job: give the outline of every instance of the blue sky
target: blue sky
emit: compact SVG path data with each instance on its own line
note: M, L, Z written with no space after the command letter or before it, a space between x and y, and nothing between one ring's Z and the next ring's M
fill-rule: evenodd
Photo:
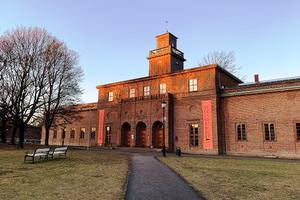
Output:
M155 35L165 33L165 20L169 21L169 31L178 36L178 48L184 52L186 59L185 68L196 67L204 55L215 50L235 51L237 64L242 67L240 74L247 77L245 81L252 81L254 73L259 73L262 80L295 76L300 76L300 1L296 0L211 0L153 0L149 1L137 0L109 0L105 1L97 0L0 0L0 34L19 25L43 27L78 53L80 57L80 63L85 73L85 77L82 86L85 90L83 97L83 102L90 102L97 101L97 94L96 85L140 77L148 75L148 62L146 58L149 50L155 48Z

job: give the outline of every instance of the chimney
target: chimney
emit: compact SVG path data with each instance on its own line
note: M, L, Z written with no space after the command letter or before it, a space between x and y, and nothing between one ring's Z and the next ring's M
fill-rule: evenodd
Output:
M254 77L255 83L259 83L259 74L255 74Z

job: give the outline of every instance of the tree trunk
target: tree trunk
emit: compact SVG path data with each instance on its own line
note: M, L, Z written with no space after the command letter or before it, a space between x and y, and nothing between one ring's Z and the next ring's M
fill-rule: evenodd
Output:
M13 125L13 130L11 138L11 144L14 145L15 145L15 138L17 130L17 126L15 125Z
M49 146L49 139L50 131L50 127L49 129L46 125L45 128L45 145L48 146Z
M25 131L25 127L22 123L22 125L20 125L19 130L19 148L22 148L23 150L24 146L24 139Z
M6 126L7 128L6 124L7 125L6 121L3 120L1 126L0 130L1 134L1 141L2 143L6 143Z

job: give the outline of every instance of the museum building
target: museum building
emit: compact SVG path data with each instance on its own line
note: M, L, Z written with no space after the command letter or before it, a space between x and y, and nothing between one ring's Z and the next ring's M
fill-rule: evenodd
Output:
M150 148L162 148L164 135L167 148L172 151L179 146L185 153L210 154L219 154L253 156L272 156L292 158L300 158L300 77L265 81L260 81L257 74L253 83L244 83L234 75L215 64L188 69L184 69L185 56L177 47L177 37L168 32L161 35L156 36L156 49L149 52L149 76L140 78L97 86L98 92L98 103L76 105L76 110L83 118L61 127L54 127L50 132L50 144L59 145L64 141L64 145L91 146L116 146ZM45 137L44 130L42 136L43 142ZM162 133L165 126L165 135Z

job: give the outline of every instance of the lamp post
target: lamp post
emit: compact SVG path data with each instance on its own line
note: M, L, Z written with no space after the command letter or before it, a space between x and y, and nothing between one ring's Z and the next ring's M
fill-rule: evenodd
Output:
M164 158L166 156L166 152L165 139L165 129L166 115L165 116L166 103L164 100L161 105L162 106L163 114L163 154Z

